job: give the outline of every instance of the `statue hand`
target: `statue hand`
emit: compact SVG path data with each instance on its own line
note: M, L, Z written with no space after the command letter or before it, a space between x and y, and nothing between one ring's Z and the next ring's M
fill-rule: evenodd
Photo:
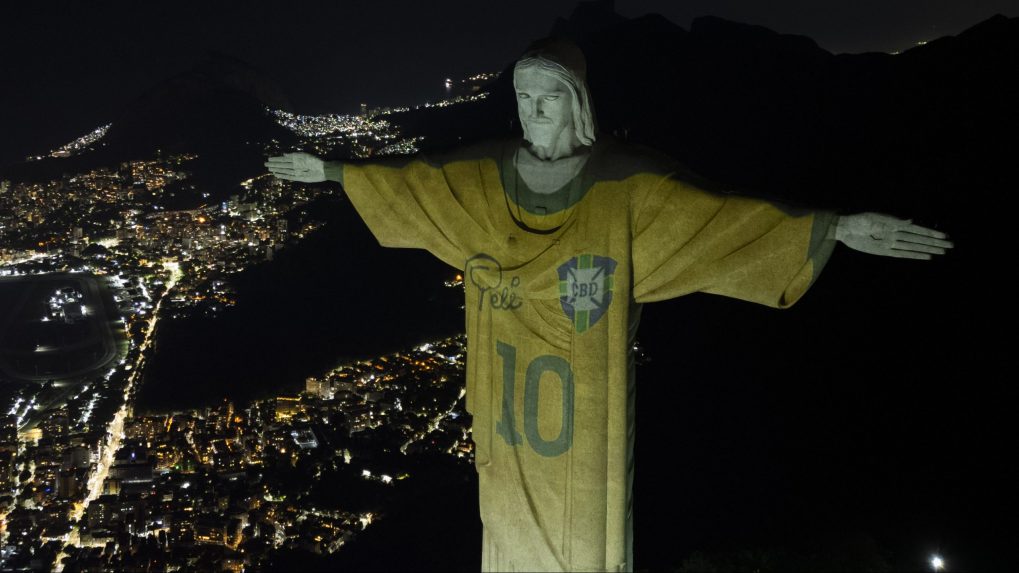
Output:
M853 249L870 254L912 259L929 260L935 255L945 254L946 250L954 247L953 243L947 240L947 235L936 230L912 224L912 220L904 220L880 213L862 213L840 217L835 238Z
M269 158L265 165L273 175L281 179L310 183L325 181L324 161L313 155L301 152L295 152Z

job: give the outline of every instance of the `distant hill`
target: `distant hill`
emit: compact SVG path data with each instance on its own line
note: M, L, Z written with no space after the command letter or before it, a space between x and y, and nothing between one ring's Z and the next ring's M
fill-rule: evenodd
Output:
M281 89L244 62L222 54L210 53L189 71L170 78L151 88L129 105L119 117L111 118L112 126L95 150L67 158L52 158L10 166L0 175L17 180L57 179L64 173L74 173L101 166L116 166L122 161L153 158L158 149L165 154L185 152L198 153L199 159L187 167L195 172L195 182L200 186L220 191L262 171L262 142L274 139L284 142L294 141L293 135L266 115L265 106L287 110L292 109Z

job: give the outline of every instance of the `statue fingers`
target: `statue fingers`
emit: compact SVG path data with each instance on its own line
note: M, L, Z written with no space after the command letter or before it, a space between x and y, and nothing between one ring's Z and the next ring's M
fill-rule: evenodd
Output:
M931 260L932 256L931 254L915 252L911 251L894 249L889 249L881 253L886 256L909 259L922 260Z
M941 247L915 243L900 241L893 241L891 249L897 250L941 255L946 253L946 249Z
M950 241L938 238L908 232L898 231L894 233L893 238L896 242L906 242L916 244L926 245L938 247L945 249L949 249L954 247L954 243Z
M915 224L907 224L898 230L919 235L941 239L947 239L948 235L942 232Z

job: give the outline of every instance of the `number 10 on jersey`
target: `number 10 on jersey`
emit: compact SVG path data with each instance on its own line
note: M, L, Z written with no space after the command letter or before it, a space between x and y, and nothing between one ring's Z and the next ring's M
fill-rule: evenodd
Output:
M574 386L573 373L568 361L560 357L552 355L543 355L537 357L529 363L526 369L523 392L524 434L530 447L538 454L547 457L559 456L569 450L572 444L574 407ZM496 421L496 432L511 446L522 445L524 440L517 430L515 419L515 383L517 352L516 347L500 341L496 342L497 352L502 362L502 402L500 419ZM555 374L561 385L562 409L560 430L558 436L551 440L546 440L540 435L538 420L540 382L542 375L547 372Z

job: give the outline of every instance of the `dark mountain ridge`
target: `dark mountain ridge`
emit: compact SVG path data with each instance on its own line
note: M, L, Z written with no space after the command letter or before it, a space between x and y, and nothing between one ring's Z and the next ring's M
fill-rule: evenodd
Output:
M292 109L282 89L256 69L237 59L220 53L210 52L190 70L169 78L146 91L112 121L112 126L95 149L70 158L50 158L11 166L3 171L3 176L18 180L50 179L103 166L116 167L121 161L153 158L158 150L165 154L196 153L200 159L187 167L195 172L194 182L204 191L219 191L218 195L260 171L263 156L261 143L273 139L285 142L294 141L293 135L265 114L265 107L288 110Z
M689 32L656 14L609 24L603 17L590 33L579 26L556 25L558 29L571 30L588 57L588 76L600 130L667 152L702 174L738 189L813 205L857 207L862 204L900 210L911 206L910 196L921 186L927 199L931 182L954 181L959 153L973 154L1016 124L1018 87L1013 70L1019 69L1019 19L995 16L954 37L940 38L897 55L877 53L832 55L810 39L713 17L695 18ZM517 131L510 65L491 87L492 97L476 105L442 110L414 110L393 119L438 147ZM937 169L917 168L927 162Z

